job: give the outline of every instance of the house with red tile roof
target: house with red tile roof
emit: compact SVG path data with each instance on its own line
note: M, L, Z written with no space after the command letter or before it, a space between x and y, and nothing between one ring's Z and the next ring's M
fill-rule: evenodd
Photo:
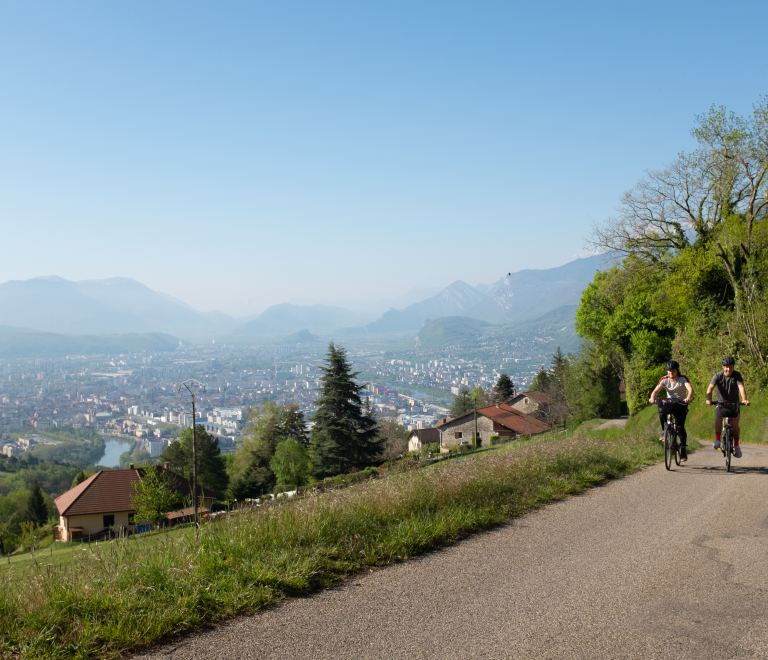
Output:
M534 416L540 419L544 419L552 403L551 399L543 393L538 391L531 391L518 394L508 402L510 406L526 414Z
M132 466L128 469L110 470L101 470L54 500L60 516L60 521L56 531L57 540L70 541L101 534L109 530L122 528L132 533L136 530L136 522L132 519L135 511L131 497L135 494L134 484L141 481L146 473L146 468L136 468ZM190 500L192 491L190 482L168 469L167 465L150 469L166 470L172 479L171 486L180 496L180 500ZM215 493L198 485L197 494L204 499L200 510L208 511L216 497Z
M535 435L552 430L549 425L506 404L497 404L466 413L456 418L450 419L446 418L440 421L435 427L440 433L440 446L446 448L471 443L475 433L481 438L482 446L489 446L491 436L495 435L512 439L524 434Z

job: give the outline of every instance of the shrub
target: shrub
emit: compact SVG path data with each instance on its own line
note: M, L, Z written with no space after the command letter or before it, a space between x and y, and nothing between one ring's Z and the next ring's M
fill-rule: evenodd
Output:
M500 443L501 440L499 435L491 435L489 439L490 445L492 446Z

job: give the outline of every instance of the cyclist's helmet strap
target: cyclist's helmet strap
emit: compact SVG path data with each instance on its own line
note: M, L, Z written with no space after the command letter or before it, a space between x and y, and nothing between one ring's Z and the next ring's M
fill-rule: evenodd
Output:
M674 370L678 370L679 372L679 363L674 360L670 360L666 362L665 366L665 370L669 371Z
M722 359L721 365L722 363L722 366L731 366L735 365L735 361L733 357L729 356L727 356Z

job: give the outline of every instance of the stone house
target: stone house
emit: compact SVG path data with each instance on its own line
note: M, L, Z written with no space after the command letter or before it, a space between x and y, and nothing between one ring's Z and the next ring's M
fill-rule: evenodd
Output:
M60 496L54 500L60 516L60 522L54 531L56 540L69 541L99 535L108 531L122 528L131 533L135 532L138 521L133 520L134 509L131 497L135 492L133 484L142 480L146 472L146 468L136 468L132 466L128 469L110 470L102 470ZM190 499L192 490L190 483L184 478L169 470L167 464L150 469L166 470L172 476L172 489L179 493L181 499ZM203 496L201 511L209 511L217 494L205 488L198 486L198 497Z
M540 419L544 419L548 413L552 400L540 391L531 391L521 393L517 395L509 401L509 405L518 410L528 415L531 415Z
M551 426L506 404L497 404L466 413L456 418L441 420L435 427L440 433L440 448L448 448L471 443L477 428L477 435L481 438L482 446L489 446L491 436L496 435L512 439L524 434L535 435L549 431Z
M408 451L420 451L422 446L433 443L440 443L440 431L436 428L424 428L422 429L415 429L410 432L407 438L408 447Z

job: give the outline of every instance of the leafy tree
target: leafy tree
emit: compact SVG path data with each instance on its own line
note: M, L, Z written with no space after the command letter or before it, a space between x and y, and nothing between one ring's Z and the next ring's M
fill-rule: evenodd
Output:
M262 406L251 409L248 414L250 422L246 438L234 455L230 471L234 482L233 487L237 486L236 493L242 496L234 498L255 497L271 490L276 482L275 474L269 465L279 444L291 437L304 446L308 447L308 439L304 417L297 404L281 405L267 401Z
M221 453L218 439L208 433L202 425L197 425L196 430L196 461L197 483L202 486L219 494L224 494L227 490L229 479L226 470L226 462ZM191 482L192 476L192 428L185 428L177 440L173 442L166 448L161 457L161 462L168 462L172 470Z
M491 405L492 401L491 397L481 386L477 386L470 392L469 396L470 410L482 408Z
M473 410L473 403L470 397L470 390L466 387L462 386L459 391L459 393L455 398L449 413L450 418L455 418Z
M82 470L76 474L72 482L71 488L73 488L85 481L93 475L86 470Z
M363 409L360 393L364 388L353 380L358 374L351 371L344 349L330 342L325 366L319 368L323 373L321 380L320 396L317 401L318 409L314 418L315 424L311 431L310 442L315 474L320 478L360 470L376 461L381 453L383 442L379 435L375 419Z
M40 527L44 526L48 520L48 509L45 496L37 480L35 480L32 487L27 504L24 519Z
M278 483L299 487L307 484L312 473L310 457L306 447L291 437L277 445L274 455L270 462L270 466L277 478Z
M21 523L21 542L24 548L28 549L32 554L38 547L42 536L42 530L35 521L26 521Z
M493 403L499 404L504 403L508 403L515 395L515 387L513 381L506 373L502 373L492 391L492 397Z
M393 461L405 454L407 447L406 438L407 432L404 426L399 423L397 413L393 412L377 418L379 433L379 438L383 441L382 448L382 459L386 461Z
M145 468L142 480L133 483L134 492L131 496L131 500L135 509L135 516L138 521L151 521L157 524L166 519L166 514L177 507L181 500L180 494L172 488L172 477L164 469L153 467Z

